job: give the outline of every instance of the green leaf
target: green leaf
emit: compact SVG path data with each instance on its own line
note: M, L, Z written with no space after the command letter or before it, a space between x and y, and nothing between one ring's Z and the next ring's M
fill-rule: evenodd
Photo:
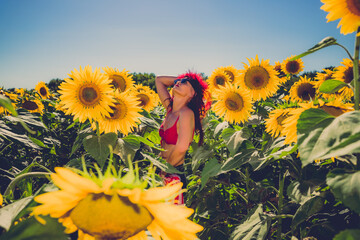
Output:
M235 155L234 157L229 158L222 164L221 169L222 172L226 172L240 167L245 164L249 162L251 159L252 154L255 152L255 149L245 149Z
M128 156L129 154L130 156L130 158L133 159L137 150L140 148L140 142L138 138L126 138L126 137L122 139L119 138L116 142L115 148L114 149L114 153L120 156L123 160L123 161L127 162Z
M248 132L243 130L237 131L231 128L226 128L228 129L224 129L221 135L225 141L226 144L231 154L232 155L236 154L242 143L250 137Z
M47 146L41 141L35 138L29 136L29 139L39 146L45 148L47 148Z
M0 105L7 109L12 115L16 117L18 114L14 107L11 103L11 100L5 96L1 94L0 95Z
M292 61L303 57L307 55L317 51L321 49L332 45L337 44L336 39L332 37L327 37L323 39L318 43L311 48L309 49L305 52L290 59L290 61Z
M16 221L16 216L26 207L27 207L30 202L32 201L33 197L31 196L32 197L28 197L21 199L2 208L0 208L0 226L6 230L8 230L13 222L15 219Z
M321 210L324 204L324 199L318 196L314 196L316 197L311 198L304 203L304 204L299 207L294 216L292 222L291 226L293 230L295 230L299 224L300 224L308 218Z
M39 146L32 141L31 140L26 134L18 134L12 129L8 126L2 121L0 121L0 136L3 136L4 138L14 140L19 143L32 148L37 149L41 149Z
M204 146L199 146L201 147L197 147L192 154L192 158L191 163L193 173L194 172L198 169L201 164L211 157L212 157L214 151L206 149Z
M296 203L299 204L303 204L308 200L311 198L310 193L310 188L307 186L305 186L306 190L305 191L300 187L304 188L299 181L294 181L290 183L287 189L287 193L288 197Z
M159 123L157 123L154 119L146 117L140 117L141 124L143 124L147 126L155 129L159 129L160 127Z
M257 205L259 206L253 208L245 218L241 224L235 228L230 237L231 240L264 240L266 237L268 233L270 227L271 221L271 219L263 213L262 206L262 204Z
M310 109L303 112L300 117L297 124L298 134L298 143L300 154L300 156L303 166L307 165L317 159L328 159L332 157L342 156L354 153L360 153L360 112L358 111L347 112L335 118L320 109Z
M337 234L333 239L334 240L358 240L360 235L360 229L346 229Z
M114 133L108 133L100 136L92 135L87 136L84 140L83 143L85 150L92 156L93 156L100 166L103 167L110 153L109 145L111 145L113 148L115 144L117 139L117 135Z
M205 165L203 171L202 169L201 178L201 189L204 187L207 182L209 178L218 175L220 172L221 174L221 166L215 158L211 158Z
M93 129L90 127L89 127L82 130L80 131L77 136L73 144L72 149L70 154L70 158L73 155L82 144L85 138L93 133Z
M336 92L342 88L349 85L345 84L347 83L338 80L334 80L330 79L325 81L324 81L319 88L319 91L325 93L334 93Z
M327 177L326 182L329 186L335 197L340 200L343 204L359 214L360 212L360 171L354 172L348 172L344 169L335 169L329 173L328 173Z
M42 219L46 221L45 225L38 222L33 216L25 220L10 228L9 231L1 235L0 240L22 240L27 239L46 240L50 239L55 240L67 240L68 236L64 232L65 228L59 223L57 219L51 218L48 216L41 216Z
M227 121L225 121L223 122L218 124L215 129L214 132L214 137L217 138L218 138L224 129L228 128L229 125Z

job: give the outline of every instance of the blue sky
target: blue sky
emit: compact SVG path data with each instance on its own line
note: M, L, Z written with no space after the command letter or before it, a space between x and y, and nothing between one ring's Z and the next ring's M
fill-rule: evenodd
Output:
M281 62L289 56L299 54L308 49L325 37L332 36L353 53L355 34L341 35L337 27L338 21L326 23L326 12L320 9L322 3L318 0L277 0L273 1L263 0L244 1L240 0L76 0L0 0L0 86L7 88L34 88L39 81L49 82L53 78L66 78L68 73L79 66L91 65L93 67L115 67L121 70L126 69L131 72L152 72L158 75L177 75L190 69L198 72L202 72L209 76L218 67L231 65L239 69L243 69L243 62L248 63L247 58L254 58L257 54L260 59L270 59L270 63ZM320 70L329 66L338 66L343 58L348 57L341 47L331 46L303 58L305 71Z

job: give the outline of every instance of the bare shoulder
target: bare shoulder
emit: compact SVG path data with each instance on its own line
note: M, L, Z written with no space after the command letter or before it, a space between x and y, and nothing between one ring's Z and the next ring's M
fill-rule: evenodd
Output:
M194 119L194 114L192 110L190 108L186 107L186 108L181 109L180 114L180 118L184 119L188 119L190 120Z

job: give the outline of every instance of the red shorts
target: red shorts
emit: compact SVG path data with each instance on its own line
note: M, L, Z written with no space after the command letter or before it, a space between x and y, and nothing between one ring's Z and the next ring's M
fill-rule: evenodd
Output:
M181 181L181 177L177 174L171 174L165 173L163 174L162 175L163 181L165 186L169 184L173 184L180 183ZM174 201L173 199L173 203L177 205L183 205L184 203L184 198L182 190L177 197L175 197Z

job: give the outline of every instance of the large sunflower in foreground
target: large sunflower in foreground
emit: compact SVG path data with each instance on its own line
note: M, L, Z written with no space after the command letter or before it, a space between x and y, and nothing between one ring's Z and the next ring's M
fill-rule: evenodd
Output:
M295 60L289 60L295 56L290 56L292 57L289 57L282 62L282 71L286 74L295 75L302 71L303 71L304 67L303 62L300 58Z
M139 117L143 116L139 113L142 109L138 106L139 102L137 96L136 98L133 94L121 93L117 91L115 93L115 106L111 107L113 111L109 117L105 117L101 120L98 121L99 125L99 131L106 133L113 132L117 133L119 131L126 135L133 130L131 129L135 127L140 123ZM93 124L93 128L96 129L96 124Z
M50 97L50 93L48 88L45 83L46 82L40 82L36 85L35 89L41 97L42 99L46 99Z
M292 108L284 108L282 109L276 109L272 110L269 114L269 118L265 120L266 132L267 132L272 136L275 138L279 136L284 136L283 132L282 131L284 128L283 124L284 120L290 116L290 110L291 112Z
M124 92L132 88L134 83L134 82L131 75L124 69L124 70L120 72L118 69L114 69L109 67L104 67L103 69L105 73L109 78L111 81L111 83L115 89L121 92Z
M241 89L245 89L249 90L252 98L255 101L262 99L264 100L269 97L276 93L278 89L280 84L277 71L274 70L273 66L269 65L269 60L263 60L259 61L257 54L255 59L248 59L249 63L249 67L247 64L243 63L245 68L246 69L240 70L240 78L239 85Z
M310 100L315 98L317 90L316 92L316 90L314 81L311 81L309 77L303 76L305 77L300 77L300 80L295 83L294 83L289 92L290 93L290 97L292 100L300 102L305 101L310 101Z
M344 65L336 67L336 70L333 75L334 79L337 80L341 81L347 84L350 84L352 81L354 77L353 74L353 61L349 59L343 59L343 62L340 63ZM348 88L347 86L342 88L338 91L344 98L349 99L354 95L353 91L349 86Z
M226 83L224 87L220 87L220 89L215 91L215 99L216 103L212 105L212 110L220 117L224 116L224 120L233 123L242 123L246 121L250 117L252 110L253 112L252 105L252 101L251 96L249 91L245 89L241 89L235 84Z
M340 19L337 27L339 28L341 26L340 32L345 35L356 31L360 25L360 4L359 0L320 0L324 5L319 8L325 11L330 13L326 16L327 22L334 21Z
M319 108L323 110L329 114L335 117L339 116L346 112L353 111L352 104L346 103L342 103L342 99L334 99L334 100L327 102L321 100L304 103L299 103L300 107L292 110L289 112L290 116L283 121L284 128L282 132L286 137L284 143L285 144L297 143L297 122L302 112L308 109L312 108L319 109Z
M41 113L42 115L44 108L44 106L40 100L36 99L32 100L25 100L21 103L20 107L27 110L28 111L34 113Z
M54 218L58 218L65 228L65 233L72 233L78 230L79 239L87 239L105 240L112 239L120 240L124 239L139 240L146 239L145 229L149 231L156 240L167 239L197 239L196 233L202 230L201 226L187 219L194 211L184 206L167 203L165 201L173 198L181 189L182 183L175 184L162 187L152 188L145 190L146 183L140 181L132 169L123 177L114 170L106 171L105 175L96 176L85 171L78 174L66 168L57 167L51 177L53 183L61 189L34 197L36 201L42 204L34 208L33 212L36 216L41 215L49 215Z
M66 78L59 88L60 98L60 102L66 110L66 114L69 114L73 115L75 119L78 118L80 122L85 122L87 119L92 120L97 120L105 116L109 117L109 112L113 112L110 107L115 105L113 95L114 89L110 86L111 82L108 77L100 72L100 69L96 68L93 73L91 66L86 66L83 70L80 65L80 71L75 69L69 74L70 78Z
M225 86L226 83L230 83L231 81L230 76L224 72L223 67L218 67L220 68L215 69L210 76L206 81L207 81L209 87L209 91L212 92L218 89L222 86Z

